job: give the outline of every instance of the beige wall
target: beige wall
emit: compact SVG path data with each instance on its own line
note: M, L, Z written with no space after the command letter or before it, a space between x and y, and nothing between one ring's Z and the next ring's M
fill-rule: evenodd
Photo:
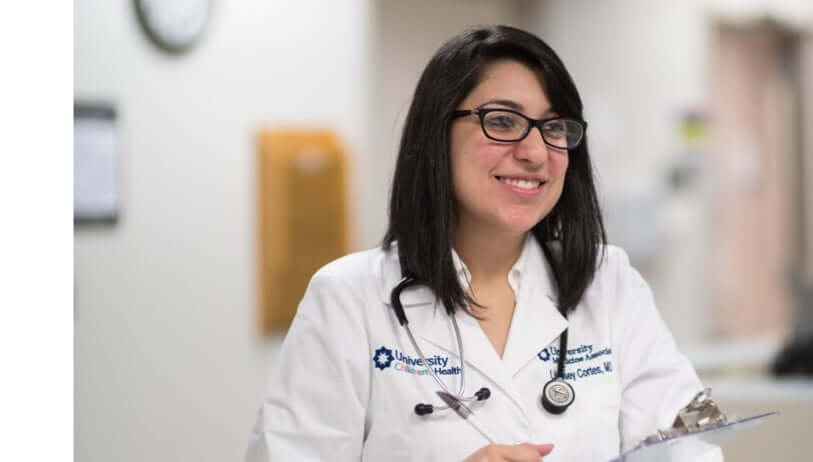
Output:
M254 148L256 130L266 125L329 127L338 130L357 166L364 153L368 14L366 1L214 2L212 21L200 45L185 56L170 57L153 48L137 25L132 1L76 1L74 6L75 96L80 99L114 101L119 113L122 202L122 219L114 229L79 229L75 234L75 459L82 462L189 461L233 461L242 458L278 339L260 339L256 325ZM355 211L362 210L358 196L353 202Z

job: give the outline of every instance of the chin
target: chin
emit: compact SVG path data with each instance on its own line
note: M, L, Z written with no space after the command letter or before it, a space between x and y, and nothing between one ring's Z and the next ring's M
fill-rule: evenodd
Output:
M531 217L527 219L504 221L502 224L502 228L507 232L513 234L523 234L533 229L541 220L534 217Z
M509 216L503 216L501 220L501 225L506 231L516 233L524 233L529 231L545 218L549 211L547 210L530 213L525 213Z

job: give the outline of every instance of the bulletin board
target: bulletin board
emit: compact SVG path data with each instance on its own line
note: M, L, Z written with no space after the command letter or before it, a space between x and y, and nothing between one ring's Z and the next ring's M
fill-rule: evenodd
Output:
M348 253L347 159L345 151L336 135L328 131L265 130L259 133L257 159L258 185L257 191L258 214L260 299L259 322L261 332L267 333L288 328L310 280L315 271L325 264Z

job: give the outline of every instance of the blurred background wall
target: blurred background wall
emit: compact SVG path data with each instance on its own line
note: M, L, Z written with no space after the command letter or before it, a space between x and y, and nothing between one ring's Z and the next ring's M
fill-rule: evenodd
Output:
M75 91L77 99L112 101L118 110L120 146L121 220L114 228L78 228L75 235L75 378L76 461L220 461L241 459L262 393L275 341L261 337L257 328L255 192L255 136L262 126L335 128L352 154L365 153L369 8L366 2L278 1L215 2L211 22L199 46L184 56L170 56L155 48L140 30L132 1L75 1ZM356 182L355 210L362 210L369 194ZM354 157L352 165L364 165Z
M75 1L75 99L112 102L118 111L121 200L121 220L113 227L77 227L75 234L75 451L77 461L240 460L283 332L266 337L257 328L256 134L264 127L335 129L349 153L352 247L358 250L376 245L385 231L387 196L401 125L423 65L442 42L468 26L509 22L537 33L561 55L580 89L611 242L622 245L653 287L659 307L678 340L724 404L744 414L781 407L786 417L728 452L730 460L763 460L768 447L780 442L785 460L802 460L813 448L804 433L804 416L813 410L813 387L805 380L775 381L765 371L798 319L790 275L811 282L813 213L812 161L813 105L813 5L804 0L581 1L391 0L215 2L211 21L201 42L188 53L173 57L155 48L140 30L132 2Z

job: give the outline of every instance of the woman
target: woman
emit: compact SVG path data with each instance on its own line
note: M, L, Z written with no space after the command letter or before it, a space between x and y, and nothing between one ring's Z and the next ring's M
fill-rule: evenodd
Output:
M669 428L677 413L702 387L690 364L679 352L655 308L650 291L621 249L607 245L593 182L579 95L569 74L556 54L536 36L512 27L498 26L465 32L443 45L427 65L419 82L404 127L391 193L389 228L381 248L350 255L326 265L314 275L281 350L246 460L250 461L326 460L337 461L539 461L601 461L613 458L659 428ZM462 401L477 415L475 423L442 406L450 396L452 406ZM448 392L443 401L437 391Z

